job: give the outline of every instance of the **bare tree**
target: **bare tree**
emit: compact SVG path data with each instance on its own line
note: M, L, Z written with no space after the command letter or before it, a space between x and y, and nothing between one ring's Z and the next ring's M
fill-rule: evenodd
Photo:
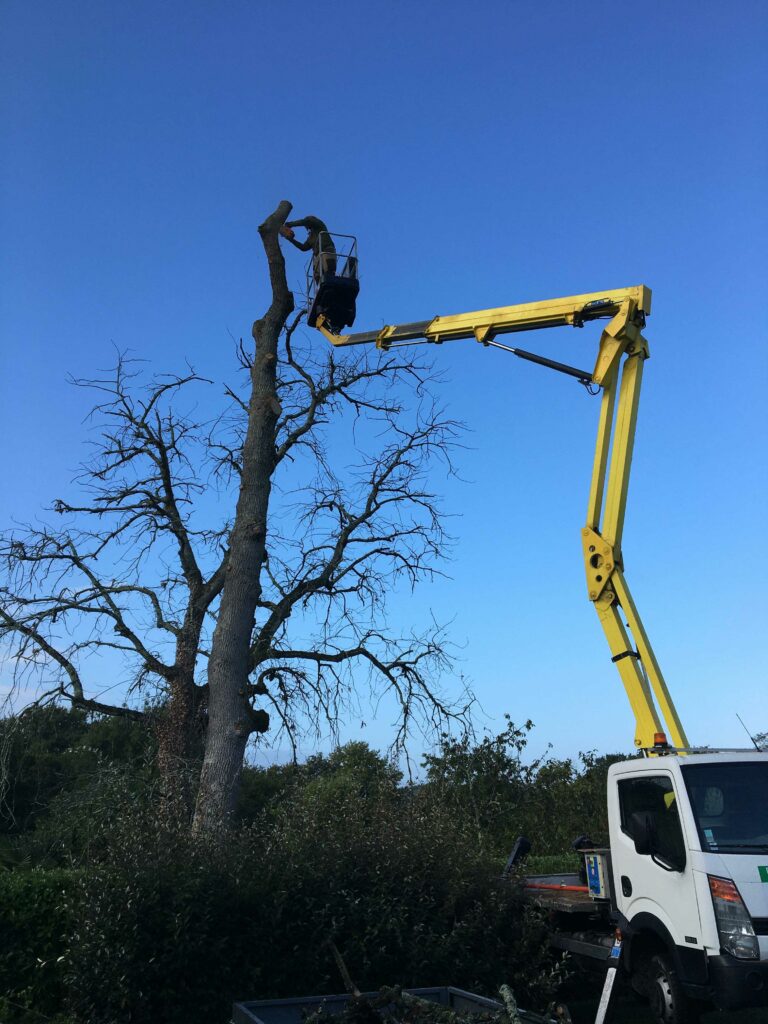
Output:
M64 521L63 527L33 526L7 533L1 550L6 572L0 607L0 630L11 643L16 682L38 689L37 704L63 699L92 712L152 719L158 733L159 766L171 797L180 798L192 749L205 689L196 679L207 614L220 593L225 575L219 548L226 529L196 528L190 510L204 490L195 463L207 455L208 439L203 426L173 408L180 392L204 381L195 374L155 379L146 388L134 388L138 373L136 365L120 357L112 377L74 382L102 394L92 414L99 430L93 457L81 468L81 503L54 502L53 509ZM137 691L160 700L155 712L102 700L101 695L116 689L111 673L127 684L129 696ZM207 573L205 562L215 562Z
M186 394L211 385L193 372L141 384L136 366L123 358L111 376L75 383L100 390L94 454L79 477L83 500L54 503L64 525L11 531L2 546L6 575L0 608L0 627L12 649L18 680L39 688L38 701L64 700L96 712L152 718L158 725L160 768L178 807L190 795L178 781L202 735L204 751L193 826L206 832L225 824L234 806L247 741L273 725L293 742L304 729L334 728L363 690L392 695L400 710L397 740L402 742L411 724L439 723L468 711L467 695L449 703L441 695L438 678L449 666L444 632L436 623L401 635L386 626L385 597L403 582L411 586L437 572L448 540L429 478L436 459L448 467L458 428L429 399L429 369L391 354L339 358L298 331L302 313L295 317L277 233L292 208L284 201L259 228L268 263L273 302L253 327L254 348L238 347L244 386L226 388L227 408L209 418L183 408ZM104 702L102 692L112 687L117 664L128 683L123 705ZM343 469L335 469L330 450L341 457Z

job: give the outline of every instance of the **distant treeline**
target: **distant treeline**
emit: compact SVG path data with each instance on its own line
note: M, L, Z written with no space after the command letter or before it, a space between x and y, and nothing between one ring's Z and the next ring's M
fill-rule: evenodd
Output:
M570 849L572 839L587 832L597 843L607 840L605 782L608 765L626 755L582 753L578 760L560 759L551 754L530 760L525 755L531 721L517 728L508 718L500 734L481 738L441 736L434 753L424 756L418 782L407 782L392 760L359 741L345 744L328 755L312 755L303 762L244 769L236 823L245 826L271 816L300 789L310 799L314 793L353 792L363 800L372 787L386 786L406 792L430 789L474 831L478 846L502 858L521 833L533 842L533 855L559 855ZM88 845L90 826L98 827L110 813L111 789L116 779L134 795L150 802L159 795L153 734L141 724L128 719L90 715L78 710L51 706L0 719L0 847L3 864L68 865L78 861ZM189 774L194 779L198 765L189 765Z

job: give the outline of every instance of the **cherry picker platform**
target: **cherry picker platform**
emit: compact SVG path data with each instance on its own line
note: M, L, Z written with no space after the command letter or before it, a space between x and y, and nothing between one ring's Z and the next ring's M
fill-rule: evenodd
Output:
M319 237L319 246L307 265L306 272L308 304L308 325L313 328L322 322L335 334L354 323L356 312L356 299L359 292L357 242L355 237L321 231Z

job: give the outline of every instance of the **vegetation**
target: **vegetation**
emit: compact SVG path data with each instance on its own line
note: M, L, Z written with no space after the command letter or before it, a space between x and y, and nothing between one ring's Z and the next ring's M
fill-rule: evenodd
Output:
M597 845L608 841L605 799L607 766L626 755L597 755L593 752L582 753L578 762L546 756L526 761L524 754L532 724L530 720L519 728L507 718L506 728L496 736L487 736L477 744L466 734L457 740L444 734L438 753L424 757L428 784L441 794L441 798L474 827L478 845L498 855L509 851L518 835L526 835L533 843L534 856L553 855L561 858L579 835L588 834Z
M5 1024L124 1024L162 1020L171 1024L225 1024L232 1000L334 992L345 988L331 950L337 946L356 985L365 992L396 984L408 987L453 984L496 998L501 982L508 982L523 1007L546 1007L562 976L547 951L544 924L501 871L517 834L526 833L534 846L527 866L542 873L575 867L569 842L586 828L598 842L606 836L604 781L611 758L585 754L578 760L524 757L531 723L518 727L508 720L500 734L475 741L444 736L439 749L425 757L420 781L405 781L397 765L359 741L307 759L304 763L245 768L237 816L226 845L198 836L163 815L154 745L145 730L135 722L48 706L0 721L2 796L0 826L0 1020ZM594 1004L566 996L577 1021L594 1019ZM644 1011L627 1005L621 1020L643 1022Z
M0 1020L27 1024L66 1013L73 1022L226 1021L231 1000L338 991L342 986L329 944L336 944L359 988L453 984L492 996L507 981L524 1006L545 1006L556 983L540 917L500 873L517 832L526 830L541 855L551 850L550 829L579 832L578 815L594 793L591 817L599 831L605 759L526 762L523 754L530 723L519 731L510 721L501 735L475 743L443 737L440 749L425 759L424 779L406 783L397 765L358 741L298 764L245 769L236 825L225 844L194 837L162 815L154 753L141 727L129 721L45 707L0 722L0 748L4 751L3 865L0 875L0 991L6 994Z

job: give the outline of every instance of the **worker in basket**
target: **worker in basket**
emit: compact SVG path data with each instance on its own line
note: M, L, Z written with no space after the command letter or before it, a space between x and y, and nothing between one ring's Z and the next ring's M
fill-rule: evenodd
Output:
M288 222L280 229L281 234L298 249L303 252L313 251L313 275L317 287L325 274L336 274L335 246L326 225L320 218L311 215L301 219ZM303 242L297 241L293 229L298 227L307 229L307 237Z
M286 222L280 230L281 235L299 250L312 253L311 271L312 281L308 289L309 293L308 325L314 328L320 320L336 334L346 326L352 326L356 315L356 300L359 290L357 275L357 259L352 236L336 236L351 239L353 244L349 251L344 249L339 253L326 224L318 217L308 216L298 220ZM297 241L293 228L306 228L307 235L304 241Z

